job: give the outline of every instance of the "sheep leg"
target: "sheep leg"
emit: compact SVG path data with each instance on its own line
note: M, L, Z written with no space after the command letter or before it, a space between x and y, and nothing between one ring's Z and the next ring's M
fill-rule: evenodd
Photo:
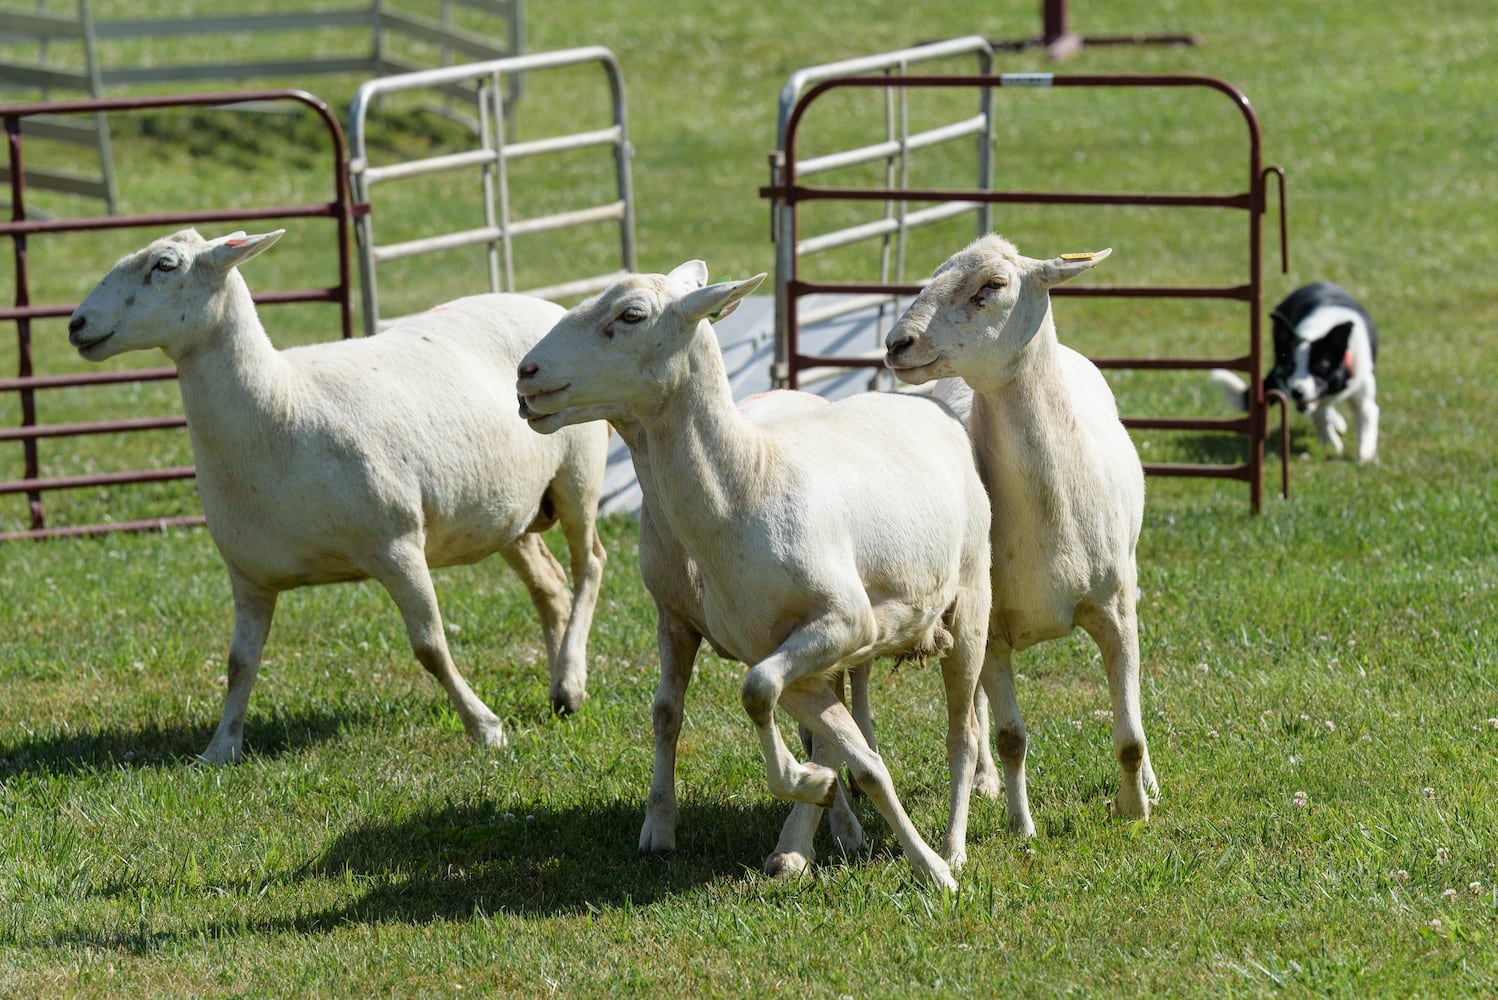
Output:
M989 700L981 682L974 692L974 714L978 737L978 758L975 771L974 793L986 798L996 798L1004 789L992 753Z
M874 733L871 707L869 699L869 685L871 674L871 662L866 662L850 667L847 671L851 713L870 748L877 752L877 741ZM859 792L850 775L847 781L850 794Z
M815 832L824 811L820 806L797 802L786 822L776 849L764 862L764 872L771 875L806 871L815 860L814 842ZM850 774L838 780L833 804L826 810L831 834L843 856L855 855L864 843L863 828L852 808L851 796L857 789ZM866 739L870 739L868 688L869 664L863 663L844 670L834 671L829 678L829 684L839 700L845 700L851 687L855 718ZM841 764L824 740L818 740L806 726L797 725L805 753L815 761L836 770Z
M762 871L771 876L800 873L809 869L816 859L814 844L815 832L824 811L820 805L797 802L783 827L775 850L764 862ZM856 853L862 846L863 834L843 785L839 781L835 791L835 801L828 811L829 823L840 852L847 855ZM813 761L835 771L841 763L836 747L825 739L816 737L807 730Z
M198 759L209 764L235 763L242 759L243 726L249 698L261 661L263 648L269 632L278 594L255 588L232 571L230 575L235 611L235 624L228 656L227 687L221 719L210 742Z
M837 791L837 797L828 814L829 828L840 852L846 856L857 854L864 842L864 832L852 806L851 798L859 789L851 774L847 774ZM872 663L867 661L847 668L846 675L851 711L861 733L871 749L878 751L873 729L871 705L869 699L869 685Z
M1025 761L1027 749L1027 733L1018 705L1010 649L1007 645L990 639L981 676L981 682L994 715L994 739L1003 768L1008 824L1011 831L1025 837L1034 837L1036 832L1029 806Z
M526 588L540 619L547 656L553 708L561 715L569 711L558 700L562 666L562 652L568 619L573 609L563 568L550 551L540 534L527 532L500 552Z
M1137 627L1131 596L1120 595L1112 606L1082 618L1081 624L1098 645L1107 672L1113 715L1112 739L1121 774L1120 790L1112 808L1113 815L1122 818L1148 819L1151 801L1158 801L1159 788L1151 766L1142 722Z
M501 748L506 742L501 721L473 692L454 666L445 637L440 611L421 544L413 543L392 550L369 573L383 585L400 610L412 649L421 664L432 674L447 693L469 737L478 744Z
M657 604L658 644L660 667L659 682L652 706L652 718L655 746L654 764L644 823L641 830L638 850L641 855L670 853L676 846L676 829L679 817L675 786L677 750L686 693L702 638L692 627Z
M866 621L829 613L805 623L793 631L773 654L748 669L741 688L741 701L759 736L770 792L777 797L829 807L836 798L837 773L814 762L803 766L788 751L773 714L787 686L809 675L821 672L836 663L843 651L862 647L872 640L875 629L870 610ZM816 678L814 685L821 688L831 700L842 706L839 696L824 678Z
M891 778L880 756L869 747L847 709L826 684L814 680L786 686L780 704L799 722L812 730L815 738L834 745L854 774L859 786L889 824L913 869L919 877L950 891L957 890L949 865L922 839L896 796Z
M578 495L581 488L553 491L560 522L568 545L573 584L571 612L568 617L559 655L552 663L550 696L554 710L561 716L575 712L585 698L588 668L587 645L601 585L607 554L596 530L595 515L598 500L595 483L591 497Z
M953 645L941 664L948 719L947 746L951 781L948 828L942 853L951 869L956 870L966 863L966 832L978 756L978 728L975 716L975 696L984 656L988 620L986 585L980 600L966 590L959 596L952 619Z
M1376 460L1377 448L1379 408L1374 398L1374 391L1371 383L1354 403L1354 421L1358 439L1357 460L1361 465Z

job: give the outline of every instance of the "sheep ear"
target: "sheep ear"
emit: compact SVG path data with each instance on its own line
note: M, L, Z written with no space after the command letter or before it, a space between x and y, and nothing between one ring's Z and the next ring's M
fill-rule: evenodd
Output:
M707 284L708 269L704 260L690 260L674 268L667 276L667 280L671 287L678 289L683 293L702 288Z
M690 293L679 300L679 306L690 323L694 324L705 318L720 319L732 312L767 276L764 272L741 281L725 281L706 286Z
M1042 263L1038 270L1044 287L1049 288L1060 284L1092 268L1112 253L1111 248L1106 248L1098 251L1078 253L1065 253Z
M209 261L218 269L225 272L251 259L270 247L285 233L286 229L279 229L269 233L254 235L246 235L242 230L211 241L206 254Z

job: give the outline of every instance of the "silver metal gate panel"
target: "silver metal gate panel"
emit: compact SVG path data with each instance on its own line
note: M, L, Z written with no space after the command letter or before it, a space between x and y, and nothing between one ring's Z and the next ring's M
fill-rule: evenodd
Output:
M991 229L988 203L955 200L910 210L904 201L888 200L880 217L864 223L802 239L797 231L795 209L783 199L774 197L773 190L783 184L787 130L792 111L806 88L829 79L856 74L906 76L911 66L972 55L980 75L992 72L993 46L982 36L966 36L890 52L804 68L792 74L780 92L775 151L770 155L772 185L763 192L772 198L772 238L775 244L775 351L771 376L773 385L783 388L789 380L788 310L800 307L787 292L787 284L797 272L796 259L869 240L881 239L879 283L904 283L905 248L910 231L973 212L976 237ZM804 178L856 165L884 161L888 187L907 187L910 153L974 137L976 141L976 190L991 190L994 135L991 93L980 92L975 115L914 133L910 129L904 88L886 90L886 136L883 142L797 161L796 176ZM800 326L807 326L857 312L877 310L876 332L882 343L884 321L899 306L897 297L879 294L853 297L811 307L797 315ZM818 373L802 374L802 382L817 381Z
M623 79L616 59L608 48L592 46L422 71L370 80L361 86L352 101L349 120L350 178L354 202L368 207L356 220L365 334L372 334L395 320L380 317L376 268L383 262L467 246L487 246L490 292L519 291L545 298L563 298L596 292L636 267L633 196L630 171L632 148L628 137ZM371 110L380 97L402 91L450 88L456 84L477 87L479 123L474 149L379 165L372 163L367 137ZM511 143L505 136L506 82L517 75L594 62L605 72L611 102L612 124L605 128ZM389 182L460 170L478 170L484 206L483 225L463 231L385 245L377 243L374 230L373 187ZM612 147L615 167L615 199L603 204L539 217L516 219L509 194L507 164L522 158L589 148ZM514 239L519 236L605 222L617 223L620 255L620 269L542 288L516 289L514 271Z
M78 0L72 14L51 14L44 0L37 0L35 14L0 11L0 44L35 51L35 61L0 61L0 89L17 87L39 92L41 101L75 97L100 99L138 85L214 81L244 81L335 74L374 76L408 72L422 68L409 54L411 46L433 46L442 67L464 60L507 58L525 52L525 0L346 0L306 1L307 9L257 13L219 13L224 4L196 0L174 16L131 19L110 18L110 4ZM29 136L95 147L98 174L33 170L28 186L103 199L112 215L118 199L106 122L100 115L91 124L74 116L66 120L29 119L27 125ZM323 45L317 56L239 61L227 58L201 64L185 64L173 53L173 38L303 34L332 30L364 33L352 49ZM139 39L152 46L150 59L137 65L116 65L109 60L108 43ZM81 52L82 70L49 56L50 44ZM456 26L463 10L488 19L482 33ZM517 77L507 98L512 106L523 94Z

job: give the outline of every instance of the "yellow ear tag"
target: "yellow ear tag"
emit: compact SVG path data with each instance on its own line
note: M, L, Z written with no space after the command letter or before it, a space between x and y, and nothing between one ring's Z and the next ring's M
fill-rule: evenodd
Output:
M1076 252L1074 253L1063 253L1059 255L1060 259L1068 261L1086 261L1094 259L1095 254L1091 252Z

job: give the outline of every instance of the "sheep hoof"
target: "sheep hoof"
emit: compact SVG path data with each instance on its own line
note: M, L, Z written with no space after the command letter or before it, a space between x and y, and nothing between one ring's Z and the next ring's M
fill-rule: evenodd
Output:
M839 853L845 857L852 857L857 855L864 845L865 835L861 825L852 813L842 814L840 810L834 809L828 813L830 831Z
M243 759L242 749L239 745L228 743L221 744L214 742L195 758L201 763L214 766L220 766L240 763Z
M642 859L661 858L666 857L675 853L675 845L666 846L653 843L647 843L643 837L638 850L638 857Z
M774 853L767 857L763 865L763 870L766 875L777 878L793 875L803 874L809 870L814 858L795 852Z
M1142 787L1124 787L1110 805L1111 816L1118 819L1148 821L1150 812L1148 800L1145 796Z
M815 764L808 764L803 769L801 779L791 797L797 801L818 805L825 809L833 807L839 788L839 780L836 772L829 768Z
M1143 772L1143 784L1147 803L1151 806L1158 805L1161 795L1160 786L1151 769L1147 765Z
M554 714L561 718L566 718L579 710L583 699L581 695L560 694L553 694L551 698L551 704Z
M948 865L938 859L935 863L924 870L916 868L917 873L927 883L946 892L955 894L958 890L958 886Z
M999 797L1003 791L1003 784L996 771L980 771L974 776L973 793L978 796L991 799Z
M508 741L502 726L496 720L493 724L479 727L471 734L474 742L481 746L493 749L502 749L508 745Z
M674 821L669 823L647 816L640 833L638 853L641 858L671 854L676 850Z

